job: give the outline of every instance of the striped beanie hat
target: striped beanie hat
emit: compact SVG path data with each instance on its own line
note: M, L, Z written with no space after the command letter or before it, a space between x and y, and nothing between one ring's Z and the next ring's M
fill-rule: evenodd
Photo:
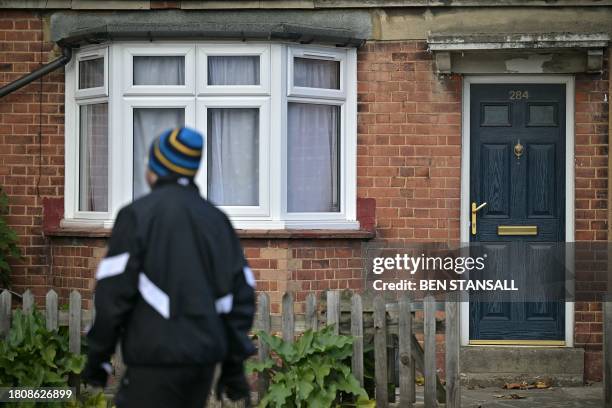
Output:
M200 133L193 129L182 127L165 131L153 141L150 149L148 165L149 169L159 177L165 177L176 176L192 178L196 175L199 167L203 148L203 137Z

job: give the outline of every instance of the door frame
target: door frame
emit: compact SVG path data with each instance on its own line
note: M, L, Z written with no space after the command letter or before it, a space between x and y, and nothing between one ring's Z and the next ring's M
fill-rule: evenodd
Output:
M566 88L566 116L565 195L565 242L574 242L575 238L575 124L575 80L573 75L530 75L515 74L511 75L471 75L463 77L462 94L462 123L461 170L460 225L460 241L465 244L470 242L469 230L470 224L469 204L470 196L470 93L472 84L509 84L518 83L541 84L563 84ZM565 302L565 347L574 347L574 302ZM469 346L469 301L462 301L460 307L461 337L461 346ZM566 265L573 265L573 255L567 250ZM566 280L573 283L572 268L568 268ZM513 344L509 342L510 346L517 346L520 342ZM573 286L569 290L573 292Z

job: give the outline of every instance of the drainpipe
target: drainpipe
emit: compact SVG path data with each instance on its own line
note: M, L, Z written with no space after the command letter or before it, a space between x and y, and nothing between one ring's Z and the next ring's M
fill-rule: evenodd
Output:
M68 47L62 47L62 56L55 60L49 63L44 65L32 72L0 88L0 98L1 98L21 88L47 74L68 64L72 57L72 49Z
M612 46L608 46L608 79L609 85L608 98L608 108L609 112L608 119L608 176L607 174L608 181L607 188L608 186L607 197L607 225L608 229L607 233L608 249L609 252L612 245L612 99L612 79L610 76L612 72L611 68L612 60ZM608 295L612 294L612 260L609 253L608 256Z

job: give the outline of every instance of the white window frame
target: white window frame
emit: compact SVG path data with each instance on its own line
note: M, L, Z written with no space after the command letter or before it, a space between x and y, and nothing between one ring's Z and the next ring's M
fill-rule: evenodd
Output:
M122 105L122 110L124 114L122 122L124 126L123 136L121 142L121 150L123 154L120 160L124 163L129 163L125 170L133 175L133 161L134 147L133 143L134 137L133 131L134 127L133 123L134 109L161 108L175 109L180 108L184 109L185 126L192 127L196 127L195 113L196 103L194 99L189 97L175 97L169 98L161 97L157 98L147 97L124 97ZM127 204L133 200L133 184L134 177L123 177L123 181L120 185L120 195L124 204Z
M108 51L107 47L95 47L91 48L88 48L78 54L76 59L75 68L74 86L75 94L74 98L79 99L94 97L104 97L108 96L108 70L109 64ZM92 88L79 89L80 65L81 61L93 60L93 59L103 58L104 73L103 80L103 86Z
M123 94L135 96L140 95L195 95L195 46L183 44L166 44L152 43L145 45L141 44L137 45L124 45L122 58L124 68L122 77L124 82ZM184 57L185 79L185 85L135 85L133 82L133 59L138 56L155 57Z
M261 44L239 45L230 43L228 44L206 44L198 46L198 73L197 71L198 93L199 96L208 95L268 95L270 92L270 44ZM208 85L208 56L258 56L260 63L260 85Z
M221 207L237 229L359 229L359 223L356 219L357 95L357 54L355 48L315 47L281 43L258 43L158 42L149 44L129 42L90 47L79 50L75 59L66 68L66 139L65 218L61 224L67 226L111 226L119 209L132 201L133 177L125 177L133 172L133 108L185 108L185 125L207 134L207 108L255 107L260 109L260 205L256 207ZM340 105L340 211L331 213L287 213L287 110L289 102ZM109 116L109 209L108 213L78 212L78 141L78 104L94 102L77 96L77 63L82 56L91 56L95 52L105 53L105 79ZM208 55L256 55L260 55L260 86L209 86L205 84ZM185 55L185 86L132 86L133 55L161 56ZM340 60L340 90L292 87L293 56ZM204 161L196 179L204 197L207 192L206 172L208 164Z
M270 154L270 102L268 97L261 97L225 98L217 97L210 98L199 98L197 102L197 111L202 115L197 115L198 121L197 127L202 130L207 134L208 124L208 108L255 108L259 109L259 205L257 206L220 206L221 209L237 218L264 217L269 217L270 213L269 204L269 187L270 174L269 170ZM196 177L200 190L202 196L207 197L208 176L207 171L207 158L205 158Z
M315 47L304 47L290 46L288 52L287 66L288 72L287 78L288 84L288 91L287 96L292 97L306 97L330 99L343 99L347 97L345 81L346 83L346 79L347 63L346 65L347 53L345 50L339 50L331 48ZM340 63L340 76L339 81L340 89L302 87L294 85L294 58L301 58L317 60L336 61Z

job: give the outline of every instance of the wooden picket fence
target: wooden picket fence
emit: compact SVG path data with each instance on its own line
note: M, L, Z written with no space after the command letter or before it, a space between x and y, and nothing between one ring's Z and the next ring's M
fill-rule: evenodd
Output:
M285 340L293 340L297 333L309 328L316 329L325 324L333 324L337 332L346 332L354 337L352 360L353 373L363 386L364 380L364 363L363 358L365 329L372 329L375 360L376 407L413 407L415 399L415 368L424 374L424 407L429 408L445 401L448 408L460 408L459 365L459 305L453 293L445 304L446 366L444 388L436 373L436 323L436 301L431 297L426 297L422 303L424 316L422 326L413 320L413 312L420 309L419 304L406 297L396 302L386 302L380 295L368 300L369 305L365 307L362 295L352 294L350 302L342 301L340 292L328 291L324 305L318 305L316 296L312 294L307 295L305 315L296 315L293 309L294 301L292 293L286 293L282 299L282 312L280 316L270 314L270 299L266 293L259 293L255 329L273 333L280 332ZM81 294L75 290L70 293L67 311L58 307L58 294L51 289L47 294L44 310L47 329L54 330L61 326L68 326L70 352L79 353L81 348L81 334L94 318L94 311L81 309ZM604 399L606 408L612 408L612 324L612 301L607 301L603 303L604 317ZM0 295L0 339L10 331L13 306L11 292L4 290ZM395 357L391 352L391 336L397 336L397 345L399 353L399 400L388 392L387 384L395 380ZM21 297L21 306L24 312L34 310L35 305L33 293L28 289ZM261 343L258 350L259 359L269 355L269 350ZM267 385L265 377L258 380L258 392L265 392ZM414 335L422 329L423 337L423 349ZM117 371L122 372L121 359L119 355L114 362ZM211 401L209 406L227 406Z
M325 325L334 325L335 332L353 335L352 371L360 383L364 385L364 337L373 337L375 365L374 374L376 403L378 408L392 407L413 408L416 400L415 374L417 368L424 376L424 407L433 408L444 402L447 408L460 408L459 363L459 305L455 294L450 294L444 308L445 314L446 356L445 387L438 377L436 369L436 300L428 295L421 303L413 302L407 297L388 303L380 294L369 299L355 293L343 301L339 291L327 291L324 304L319 305L316 296L312 294L307 295L305 314L298 315L294 314L294 298L292 293L283 294L281 316L271 314L269 296L264 293L259 293L255 329L273 333L280 332L284 340L293 341L296 335L306 329L316 329ZM94 311L81 309L81 294L75 290L70 293L68 310L59 310L57 293L51 290L47 293L44 312L47 328L53 330L61 326L68 326L70 351L80 353L82 331L93 321ZM5 336L10 329L13 306L11 293L5 290L0 295L0 338ZM28 289L22 296L22 309L27 312L35 309L34 296ZM257 389L260 396L266 391L268 383L263 376L258 379ZM267 358L270 352L262 342L258 348L258 358ZM413 317L414 310L421 310L422 303L423 322L417 323ZM124 371L120 356L114 362L117 373ZM399 383L399 393L389 392L389 383ZM423 348L416 338L417 328L422 328ZM394 346L398 348L399 356L397 360ZM395 378L397 361L399 378ZM218 406L217 402L211 401L209 406Z
M415 372L417 368L424 374L424 407L429 408L437 407L439 403L445 403L447 408L460 408L459 359L459 306L457 294L449 294L444 310L445 314L446 354L445 387L438 377L436 369L436 300L431 296L426 296L422 303L423 317L422 327L423 337L423 349L415 337L417 325L413 317L414 310L420 310L420 304L405 297L397 301L387 302L380 294L368 299L368 311L364 306L364 297L356 293L351 294L350 301L341 302L341 292L327 291L324 307L319 308L315 294L307 295L305 315L294 314L294 299L292 293L283 294L280 320L270 313L270 302L267 293L260 293L258 297L258 310L254 329L273 333L280 332L283 340L294 341L297 331L320 328L323 324L333 325L337 334L341 327L346 328L341 333L353 335L352 372L360 383L364 385L364 353L365 321L373 332L375 393L376 404L378 408L393 407L412 408L416 402ZM395 379L395 355L391 340L396 335L399 354L398 364L399 380ZM265 344L259 343L258 358L265 359L270 353ZM258 391L263 394L269 384L263 376L258 379ZM399 396L389 392L388 384L399 382ZM318 309L324 312L321 316Z

